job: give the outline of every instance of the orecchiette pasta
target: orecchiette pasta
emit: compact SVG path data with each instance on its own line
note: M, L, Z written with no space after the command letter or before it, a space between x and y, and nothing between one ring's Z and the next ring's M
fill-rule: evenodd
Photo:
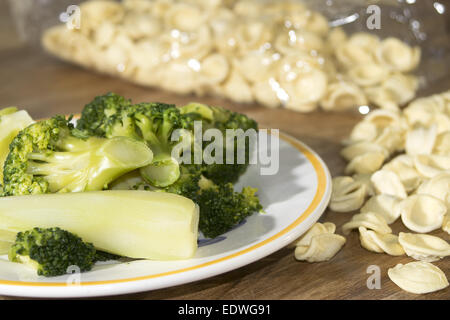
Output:
M364 205L361 209L361 213L373 212L383 217L385 221L389 224L393 223L400 217L400 213L397 209L397 205L401 202L401 199L391 195L384 194L380 194L370 198Z
M354 215L351 220L343 225L342 228L344 234L349 234L353 229L357 229L362 226L366 228L377 232L383 234L389 234L393 231L387 224L383 217L373 212L367 212Z
M450 120L450 91L412 101L404 110L376 110L371 112L353 128L349 139L343 141L344 147L340 153L348 163L346 169L347 173L362 171L366 168L375 168L379 166L370 167L372 154L377 153L384 155L381 170L365 173L358 173L351 177L337 177L333 179L332 198L329 206L333 211L333 207L341 203L335 199L342 199L343 207L357 208L360 204L355 205L360 185L364 185L366 192L370 197L362 206L359 214L355 214L341 229L345 235L358 228L361 246L370 251L395 255L406 255L421 261L397 266L388 270L389 277L404 290L416 293L424 293L439 290L448 286L448 282L441 270L429 263L450 256L450 243L436 236L424 234L440 228L450 234L450 132L448 128ZM388 225L393 223L400 217L405 227L417 234L401 232L398 236L391 234L392 230ZM344 204L348 200L354 207Z
M365 87L378 85L388 77L388 71L380 65L372 63L372 64L356 65L349 70L348 73L349 78L358 85Z
M345 237L335 234L327 233L323 233L315 236L311 238L311 243L307 246L297 246L295 250L295 258L300 261L304 260L310 262L318 262L327 261L334 257L338 251L342 248L346 241Z
M409 197L398 204L397 209L400 213L403 224L410 230L421 233L426 233L437 229L442 226L443 218L447 211L446 205L440 200L432 196L423 194L416 194Z
M428 155L422 154L414 156L414 163L417 170L423 177L431 178L445 171L450 170L450 157L446 156L436 155Z
M386 234L376 232L371 230L367 230L364 226L359 227L360 239L361 245L367 250L379 253L386 253L390 255L397 256L404 255L405 252L400 244L397 236L392 234L384 233Z
M367 194L366 186L359 182L354 181L353 177L342 177L337 177L333 178L332 193L329 207L334 211L339 212L347 212L359 209L363 205L365 198Z
M295 246L309 246L313 237L322 234L327 234L325 233L333 234L335 231L336 227L333 223L327 222L323 223L315 223L299 240L295 242Z
M388 170L396 173L404 187L406 192L410 192L416 189L424 179L422 177L415 167L413 157L408 155L402 154L393 159L387 163L382 167L384 170Z
M204 94L211 93L239 102L256 102L269 107L283 107L300 112L311 112L320 106L325 110L342 110L354 107L373 105L394 110L414 96L417 89L417 79L407 74L416 67L420 59L420 50L409 46L396 38L381 39L364 31L348 36L341 27L330 28L327 19L321 14L296 1L282 0L275 3L253 0L240 1L200 0L125 0L119 1L91 0L81 4L82 19L80 30L70 30L64 25L55 26L45 32L42 42L48 51L64 59L106 73L122 77L143 85L160 87L174 92ZM188 84L177 83L172 89L166 80L185 75L195 82ZM432 120L437 124L439 133L449 130L450 122L435 116ZM199 73L198 78L179 66L182 62ZM183 69L178 73L167 75L176 69ZM238 89L238 84L243 84L244 89ZM224 85L225 78L230 80Z
M441 200L445 204L450 211L450 172L445 172L440 174L439 174L428 180L422 183L417 190L417 194L424 194L429 195Z
M430 235L424 234L418 234L406 233L400 232L398 239L400 244L403 248L407 255L417 260L431 262L439 260L445 257L450 255L450 244L446 241L438 237Z
M385 194L397 197L403 199L407 198L407 194L403 185L400 180L400 179L396 173L392 171L383 169L376 172L372 175L371 180L374 186L374 187L378 194Z
M375 54L378 61L392 70L406 72L416 68L420 60L420 49L417 47L412 48L398 39L390 37L382 41Z
M388 270L388 276L393 282L405 291L417 294L422 294L441 290L448 287L449 283L444 273L436 266L428 262L420 261L416 261L404 265L402 264L398 264L394 267Z
M449 234L450 234L450 215L448 212L444 217L442 225L442 229Z
M351 82L345 81L340 81L329 84L327 87L326 92L320 102L321 106L324 110L342 110L357 106L365 105L369 104L368 103L367 99L362 90L356 85Z
M407 154L411 155L422 154L430 154L433 150L436 141L437 135L437 127L434 125L428 128L419 127L409 131L406 136L405 150Z

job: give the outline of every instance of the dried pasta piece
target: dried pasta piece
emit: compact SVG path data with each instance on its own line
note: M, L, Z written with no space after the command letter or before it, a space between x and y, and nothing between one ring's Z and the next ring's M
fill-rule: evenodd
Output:
M400 217L400 213L397 209L397 205L401 202L401 199L391 195L384 194L380 194L370 198L364 205L361 209L361 213L373 212L383 217L388 224L392 224Z
M403 224L410 230L420 233L425 233L430 232L439 228L442 226L443 218L447 211L446 205L439 199L429 195L421 194L416 194L409 197L398 204L397 209L399 210Z
M346 212L353 211L359 209L363 205L366 195L366 187L362 183L354 181L353 177L334 177L332 184L332 193L330 202L329 206L333 211L340 212Z
M402 289L408 292L416 294L422 294L441 290L449 286L448 280L442 270L436 266L428 262L420 261L416 261L405 264L397 264L395 267L388 269L388 275L391 280Z
M159 85L164 89L183 94L189 93L193 91L195 86L198 81L198 73L190 68L187 61L178 59L164 65L164 69L160 69L160 72L157 77L160 81Z
M374 141L376 138L378 134L378 130L376 125L370 122L364 121L360 121L362 122L357 123L353 128L350 135L350 143L365 141Z
M450 172L444 172L439 174L428 180L422 183L417 190L417 194L424 194L432 196L444 202L450 211Z
M405 149L406 153L410 155L423 154L431 154L436 141L437 135L437 127L434 125L428 128L418 127L414 129L407 132L406 138Z
M398 151L402 151L404 148L404 129L400 127L396 126L391 126L384 128L374 141L374 143L378 144L383 147L387 149L390 154Z
M412 70L416 68L419 63L420 59L420 48L416 47L412 48L405 43L396 38L390 37L383 40L377 50L375 54L378 61L390 69L403 72L407 72Z
M260 20L255 19L251 19L245 23L239 24L234 31L235 35L234 35L236 42L237 46L242 54L246 54L251 51L260 49L264 44L268 42L270 43L273 37L273 32L274 28L271 27L271 25Z
M450 244L446 241L438 237L426 234L416 234L399 232L399 242L405 251L407 255L417 260L429 262L437 261L445 257L450 255Z
M436 117L442 117L445 111L445 107L446 103L443 97L439 95L431 95L433 96L418 98L413 101L404 109L403 113L411 127L418 125L421 126L428 127L436 123Z
M108 21L105 21L99 25L96 29L93 38L96 46L103 48L107 47L113 40L117 32L117 27L112 22Z
M400 244L399 245L398 236L391 234L384 234L376 232L371 230L368 230L362 226L358 228L360 236L360 240L362 247L370 251L381 253L386 253L393 256L400 256L405 254L405 252Z
M125 16L122 28L129 37L134 40L138 40L144 38L151 38L156 36L161 33L163 28L161 20L147 14L136 13L134 14L129 14Z
M359 45L350 40L343 43L335 48L335 55L338 62L343 68L347 69L354 65L362 64L368 64L374 62L374 58L372 52L366 48Z
M253 95L256 101L268 107L272 108L276 108L281 106L281 102L282 100L277 93L278 90L282 90L281 88L277 88L271 84L275 81L272 77L271 79L259 82L253 83L252 89Z
M332 234L334 233L336 228L334 224L329 222L325 222L327 223L315 223L297 242L296 240L295 246L309 246L311 242L312 238L318 235L327 233Z
M399 110L399 104L396 98L392 92L380 85L381 86L370 87L363 89L369 101L374 104L380 108L384 110L396 111Z
M445 171L450 170L450 157L446 156L436 155L428 155L422 154L414 156L414 163L417 170L423 177L431 178Z
M223 91L226 96L234 101L244 103L248 103L253 100L253 96L251 88L247 81L243 78L241 74L234 69L230 72L229 76L223 85Z
M364 154L358 156L352 159L349 163L345 169L345 174L350 174L354 173L363 174L372 173L378 170L382 165L386 157L384 152L377 151L373 152L368 152Z
M440 133L436 138L435 144L432 153L434 154L446 156L450 156L450 130Z
M386 128L396 126L402 126L401 121L401 116L399 112L394 110L374 110L365 116L364 121L369 122L374 124L380 132Z
M375 231L382 234L387 234L392 233L392 230L387 224L383 217L373 212L364 212L366 213L355 214L349 222L345 223L342 227L343 233L346 235L350 233L352 229L357 229L361 226Z
M311 50L320 51L324 48L324 42L322 38L318 35L312 32L304 30L291 30L288 32L279 33L275 40L274 45L277 50L282 53L286 55L290 55L295 54L299 52L310 52Z
M294 81L282 83L282 87L287 91L289 98L286 104L286 108L294 110L299 110L305 112L316 110L318 101L322 98L325 93L327 85L327 78L324 72L313 68L310 72L301 75Z
M355 174L352 176L353 178L356 182L360 182L362 184L366 187L366 191L368 196L374 196L376 193L372 183L370 179L372 174L370 173L368 174Z
M450 234L450 215L448 212L444 217L442 225L442 229L449 234Z
M420 174L415 167L413 157L409 156L410 155L401 154L385 164L382 168L396 173L404 187L406 192L410 192L416 189L420 185L423 180L422 176Z
M213 53L203 59L201 63L199 72L201 81L204 81L208 85L212 85L220 83L224 81L228 75L230 68L228 61L223 55L217 53Z
M377 64L374 63L370 64L357 65L353 67L348 71L348 75L350 79L358 85L365 87L378 85L384 81L388 77L389 71L385 68Z
M83 33L83 29L88 30L93 30L103 22L108 21L115 23L121 22L125 14L123 6L119 3L113 1L101 0L96 0L92 1L88 1L84 2L80 5L82 20L80 26Z
M343 110L358 106L367 105L368 103L363 91L356 85L351 82L347 81L338 81L328 85L327 90L324 96L320 101L321 107L325 110Z
M330 53L334 52L335 48L348 40L348 37L344 30L340 27L336 27L331 29L327 36L327 40L326 43L327 49Z
M325 234L320 234L313 237L312 238L309 246L297 246L295 250L295 258L300 261L317 262L321 262L329 260L336 255L338 251L342 248L346 241L345 237L335 234L327 233L323 233Z
M378 171L377 171L372 175L371 180L377 193L380 194L385 194L397 197L403 199L405 199L407 196L405 189L398 176L395 172L388 170L383 169Z
M363 155L367 153L380 153L384 155L386 158L389 154L388 151L383 147L379 145L372 142L362 141L364 142L357 142L346 147L342 149L340 153L342 157L348 161L350 161L359 156Z
M257 82L261 81L266 80L271 77L272 74L277 62L272 53L266 52L254 51L248 53L243 57L237 60L235 64L239 71L248 81L253 82Z
M417 90L418 86L418 80L415 76L407 75L399 73L391 74L382 84L382 89L386 91L396 104L402 105L413 99Z
M205 16L201 9L196 6L190 4L184 3L173 3L169 8L164 15L164 20L166 25L182 31L192 31L196 30L203 24L205 20Z

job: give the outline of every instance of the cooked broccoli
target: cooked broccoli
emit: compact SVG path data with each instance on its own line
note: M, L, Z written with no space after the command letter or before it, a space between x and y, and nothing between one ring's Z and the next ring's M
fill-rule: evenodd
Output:
M96 250L92 244L83 242L81 238L67 231L57 228L34 228L31 230L18 233L14 243L9 250L8 257L10 261L15 262L23 263L37 269L37 274L48 277L66 274L69 266L77 266L81 272L90 270L95 262Z
M9 146L13 139L19 132L21 130L33 123L33 121L29 114L24 110L19 110L15 107L8 107L0 110L0 168L3 168L4 162L9 152ZM4 181L3 180L3 173L0 169L0 182Z
M230 182L235 183L246 170L249 164L251 152L250 147L250 143L243 141L245 145L238 144L238 138L230 136L231 140L225 140L227 129L242 130L236 134L244 134L248 130L252 130L256 133L258 126L256 122L245 115L219 107L209 106L198 103L191 103L181 107L181 113L186 117L190 117L194 120L202 120L202 125L203 131L212 128L219 129L222 133L224 138L223 155L223 163L211 164L202 164L203 175L217 184L221 184ZM226 163L226 156L230 151L233 158L233 164ZM238 156L241 151L244 155L244 163L239 163ZM205 141L203 145L203 149L210 143Z
M111 119L114 116L122 113L123 107L130 105L130 101L114 93L108 93L104 95L95 97L93 101L86 105L82 111L81 117L77 122L77 128L85 132L90 135L95 136L105 137L105 127L113 122ZM125 122L124 127L126 127L126 117ZM119 130L119 125L116 129Z
M256 122L245 115L218 107L209 106L198 103L191 103L180 108L170 104L158 103L150 103L130 104L128 100L114 94L110 93L104 96L96 98L84 108L77 128L94 135L104 137L124 136L146 141L153 152L154 156L152 164L142 169L141 173L148 182L154 186L165 187L175 182L180 175L180 169L176 160L172 156L173 147L178 144L178 141L171 141L173 130L182 129L182 139L188 135L193 142L194 121L202 121L203 131L212 128L220 129L225 138L227 129L240 129L244 132L250 129L257 131L258 127ZM202 164L202 170L204 175L216 183L236 182L241 175L245 172L249 164L250 152L249 143L246 143L242 151L242 146L238 146L237 139L233 139L230 144L224 143L223 164ZM230 152L230 145L233 149L233 164L226 164L227 149ZM238 154L243 151L245 155L244 163L238 163ZM211 142L203 142L202 147L204 148Z
M189 198L198 204L200 209L199 230L207 237L213 238L228 231L234 226L253 213L262 211L262 207L256 194L257 189L249 187L244 187L241 192L234 191L232 183L218 184L217 186L213 181L202 176L200 166L194 165L181 165L181 174L179 179L173 184L164 188L156 188L148 184L136 171L123 176L113 183L113 189L120 190L143 190L174 193Z
M241 192L234 191L232 183L228 183L216 185L210 181L206 180L201 180L201 190L197 196L196 201L200 208L199 229L205 237L214 238L228 231L234 226L241 222L242 220L256 212L260 212L262 207L256 194L257 188L244 187Z
M20 131L10 145L10 151L4 164L4 195L19 195L60 192L75 192L97 190L102 190L112 181L121 175L133 170L149 164L152 159L152 152L144 143L125 137L105 138L89 137L84 133L74 128L69 119L61 116L57 116L47 120L41 121L33 124Z
M126 103L126 100L114 94L110 93L104 96L96 98L84 108L77 129L97 136L110 138L120 136L124 136L139 140L145 141L153 152L154 156L151 164L141 169L142 176L151 184L158 187L165 187L175 182L180 177L180 171L178 161L172 155L173 147L178 145L179 141L172 141L172 133L177 129L182 129L190 127L190 118L181 116L179 109L174 105L162 103L144 103L133 105Z

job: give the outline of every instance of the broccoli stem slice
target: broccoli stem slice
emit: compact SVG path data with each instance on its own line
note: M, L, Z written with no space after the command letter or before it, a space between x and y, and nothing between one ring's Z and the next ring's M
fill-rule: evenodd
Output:
M28 174L43 176L48 183L50 192L77 192L103 189L105 186L118 177L128 172L146 165L152 161L152 152L144 143L125 137L115 137L110 139L96 138L90 138L86 141L76 139L72 142L66 141L64 148L70 151L43 153L32 153L28 155L29 160L27 170Z
M106 190L87 192L73 193L41 194L30 196L13 196L0 198L0 230L15 232L29 230L34 227L45 228L57 227L77 235L87 242L92 243L94 247L100 250L125 257L164 260L187 259L193 256L197 248L198 224L199 213L196 204L190 199L170 193L131 190L125 191Z

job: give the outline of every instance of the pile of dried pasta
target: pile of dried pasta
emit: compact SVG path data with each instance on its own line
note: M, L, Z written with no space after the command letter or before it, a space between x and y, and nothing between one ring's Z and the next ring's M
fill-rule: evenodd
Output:
M391 280L404 290L414 293L426 293L442 289L450 285L443 271L430 263L450 256L450 243L436 234L441 229L450 235L450 90L444 93L417 99L410 103L403 111L381 110L372 111L359 123L355 126L341 153L348 162L345 172L347 176L334 177L331 201L329 207L335 212L351 212L360 211L341 227L344 235L358 229L362 247L370 251L397 256L406 255L418 261L398 265L389 269L388 274ZM342 246L345 241L328 237L328 242L321 241L322 255L326 247L338 248L326 257L331 258ZM396 236L389 225L394 222L401 218L402 223L411 232L401 232ZM322 235L329 228L322 228ZM433 235L427 234L435 230Z
M254 0L124 0L120 2L92 0L81 4L81 19L79 29L60 25L46 30L42 40L44 47L51 53L61 58L98 71L118 76L143 85L159 87L177 93L213 94L243 103L256 102L269 107L284 107L301 112L310 112L320 107L326 110L340 110L368 104L391 110L397 109L414 97L418 86L417 77L410 74L418 65L420 60L420 49L408 45L396 38L381 39L368 33L357 33L349 36L339 28L330 29L327 20L320 13L309 10L298 0L282 0L269 2Z

